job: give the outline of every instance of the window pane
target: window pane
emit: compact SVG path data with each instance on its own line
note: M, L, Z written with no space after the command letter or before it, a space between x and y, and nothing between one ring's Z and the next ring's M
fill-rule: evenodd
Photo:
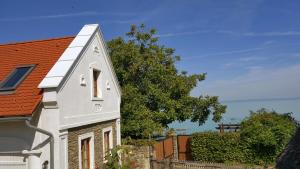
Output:
M93 70L93 91L94 89L93 96L96 97L100 97L98 95L99 91L97 90L99 89L98 84L99 83L98 80L100 73L99 71L95 70Z
M110 145L109 141L109 137L110 131L108 131L104 133L104 152L107 153L109 152L110 146L108 145Z
M82 169L90 169L90 148L89 146L90 138L86 138L88 139L81 140L81 159Z
M17 67L10 77L8 77L8 80L0 87L3 88L11 88L15 86L23 77L30 69L32 67L19 67L18 69Z

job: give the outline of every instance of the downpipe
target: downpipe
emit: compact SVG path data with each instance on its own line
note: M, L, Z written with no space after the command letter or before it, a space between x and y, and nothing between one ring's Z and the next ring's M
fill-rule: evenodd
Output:
M49 136L50 140L50 169L54 169L54 135L50 132L43 129L37 127L31 124L29 119L26 119L25 122L26 126L27 126L32 129L48 136Z
M20 121L25 121L26 126L36 131L46 135L49 136L50 140L50 169L54 169L54 135L50 132L32 125L30 122L32 118L30 117L9 117L5 118L0 118L0 123L3 122L10 122L15 121L13 122ZM37 150L30 151L25 150L21 151L14 151L4 152L0 152L0 154L26 154L37 153L41 152Z

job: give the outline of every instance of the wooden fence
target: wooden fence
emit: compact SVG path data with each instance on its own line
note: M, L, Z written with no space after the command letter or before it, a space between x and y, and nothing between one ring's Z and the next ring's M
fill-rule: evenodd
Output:
M173 148L173 139L174 138L170 137L159 141L156 142L158 143L155 143L153 147L154 147L156 158L156 160L162 160L172 158L174 153Z
M178 135L177 138L174 139L171 137L161 140L160 140L156 142L158 143L154 144L154 148L156 159L157 160L161 160L168 159L174 157L179 160L182 161L188 160L191 161L192 159L191 153L190 150L190 136L188 135ZM177 147L174 147L174 143L173 141L177 142ZM174 151L177 151L178 153L175 153L174 155ZM178 154L178 157L173 156L176 155Z
M190 150L190 135L178 135L177 138L178 154L178 160L183 161L187 161L185 160L191 161L192 159L191 153Z

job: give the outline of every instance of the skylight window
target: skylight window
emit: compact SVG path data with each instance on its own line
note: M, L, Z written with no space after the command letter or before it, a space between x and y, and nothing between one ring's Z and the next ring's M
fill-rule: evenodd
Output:
M21 66L14 69L8 76L0 85L0 89L1 91L6 90L12 90L16 89L17 86L23 81L33 68L35 66L31 65L28 65L30 66Z

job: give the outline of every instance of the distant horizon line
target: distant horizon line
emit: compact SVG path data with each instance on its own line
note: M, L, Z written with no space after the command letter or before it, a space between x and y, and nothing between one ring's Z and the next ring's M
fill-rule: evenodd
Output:
M292 100L299 100L300 98L300 97L291 97L289 98L270 98L254 99L244 99L228 100L224 100L219 102L224 103L240 102L247 102L262 101L277 101Z

